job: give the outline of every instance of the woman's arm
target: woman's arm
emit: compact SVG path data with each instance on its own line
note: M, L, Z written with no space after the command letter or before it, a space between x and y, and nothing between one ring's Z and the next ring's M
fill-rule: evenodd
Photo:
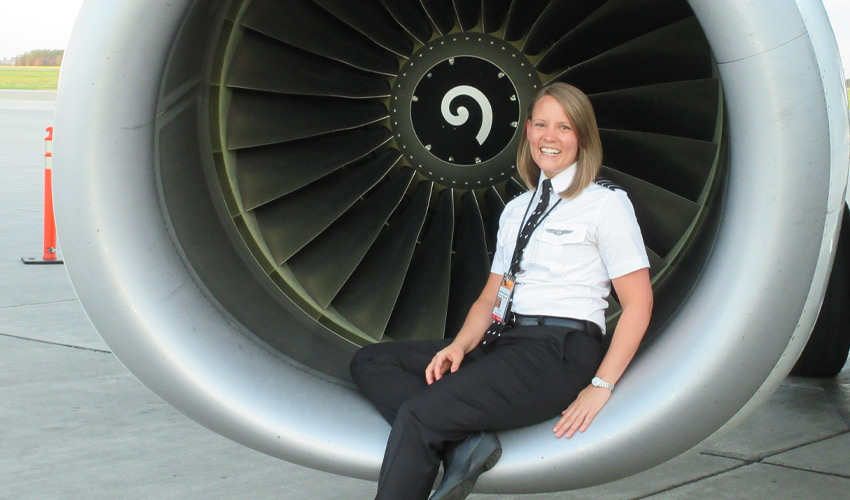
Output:
M459 368L465 354L471 351L482 341L484 334L493 321L492 314L494 305L502 279L501 275L491 273L481 294L471 307L462 327L451 344L436 354L426 369L425 375L428 385L440 379L446 371L455 372Z
M613 335L610 346L596 373L600 378L612 384L616 384L632 360L648 327L653 304L653 297L648 268L644 268L611 280L621 304L623 311ZM584 433L594 418L611 396L611 390L590 385L581 391L575 401L564 411L554 430L557 437L571 437L577 430Z

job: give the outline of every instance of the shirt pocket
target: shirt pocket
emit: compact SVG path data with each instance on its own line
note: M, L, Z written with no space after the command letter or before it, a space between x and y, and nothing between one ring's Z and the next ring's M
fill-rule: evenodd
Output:
M586 225L571 223L546 223L539 229L538 239L542 242L547 244L556 245L579 244L585 242L588 229Z
M535 243L533 253L533 265L529 267L535 270L532 277L539 279L550 279L563 280L568 277L573 280L578 279L586 272L582 268L584 254L588 249L590 244L587 240L588 232L588 227L579 223L548 222L540 226L535 233Z

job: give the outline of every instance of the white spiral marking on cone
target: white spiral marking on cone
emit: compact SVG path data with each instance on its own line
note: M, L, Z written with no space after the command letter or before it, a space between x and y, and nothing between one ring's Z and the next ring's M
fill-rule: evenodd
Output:
M476 88L465 85L460 85L448 91L442 100L441 109L444 119L452 125L459 126L465 124L469 117L469 112L466 107L460 106L457 111L457 114L453 114L450 108L451 102L456 98L464 95L473 98L478 104L482 111L482 122L476 137L477 142L482 146L489 136L492 126L493 116L492 107L488 99L485 94Z

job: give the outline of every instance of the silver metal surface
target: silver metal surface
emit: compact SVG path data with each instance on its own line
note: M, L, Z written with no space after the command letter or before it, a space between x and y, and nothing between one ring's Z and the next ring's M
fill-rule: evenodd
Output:
M619 382L614 396L588 432L567 441L553 438L551 422L501 434L505 452L493 472L481 477L480 491L525 492L571 489L616 479L651 467L688 450L746 417L780 383L804 345L822 300L847 177L848 155L846 99L840 91L837 51L828 49L829 32L822 6L802 1L717 2L692 0L692 5L715 52L728 105L731 163L725 210L713 252L689 299ZM156 190L153 123L161 81L171 42L192 2L188 0L87 0L82 7L63 67L56 113L54 178L57 222L68 271L85 310L120 360L155 393L203 425L255 449L306 466L362 478L376 478L389 427L365 399L345 383L305 369L266 347L217 308L182 260L165 224Z

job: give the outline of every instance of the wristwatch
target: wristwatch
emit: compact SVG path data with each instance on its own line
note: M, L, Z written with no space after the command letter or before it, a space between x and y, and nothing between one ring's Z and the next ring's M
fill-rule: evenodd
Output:
M601 387L613 391L614 385L607 382L601 378L595 375L591 381L591 385L595 387Z

